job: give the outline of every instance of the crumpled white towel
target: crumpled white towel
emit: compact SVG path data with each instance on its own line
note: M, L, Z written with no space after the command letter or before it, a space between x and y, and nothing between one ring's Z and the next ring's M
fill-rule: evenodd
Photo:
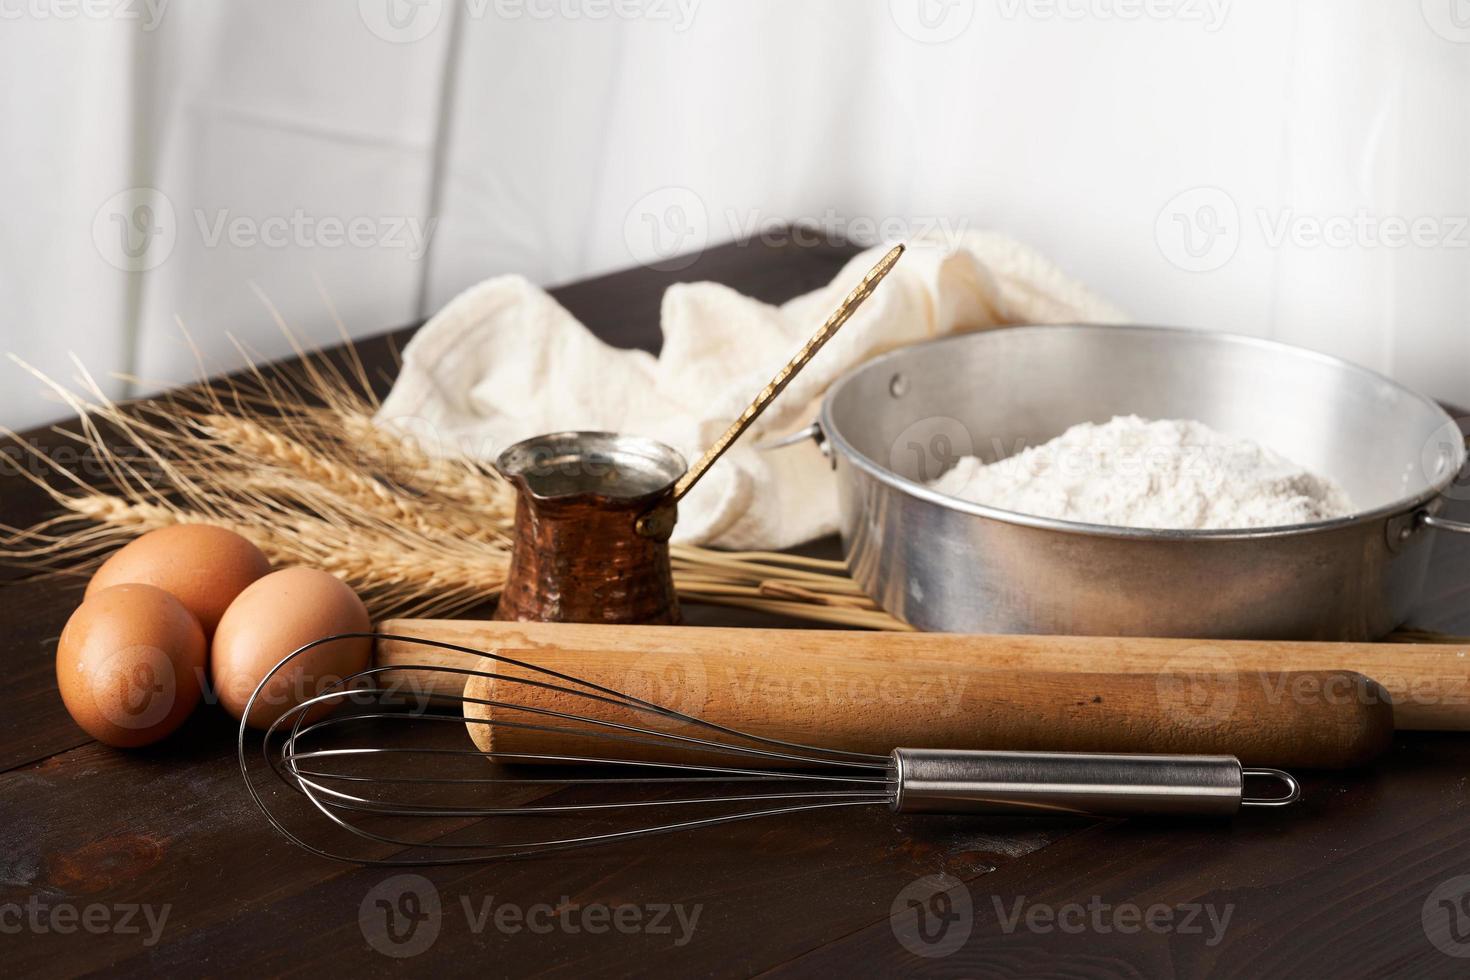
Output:
M433 437L443 447L489 459L517 440L562 429L609 430L652 437L674 447L692 462L792 355L889 246L879 246L854 257L830 285L774 307L712 282L681 283L667 289L661 305L663 344L660 356L606 346L543 291L516 274L494 277L464 291L427 322L404 349L402 372L378 416L378 423ZM760 453L753 445L804 426L814 419L820 398L832 382L850 368L890 349L940 335L1015 323L1120 322L1123 314L1068 277L1033 249L994 233L971 232L946 245L916 241L869 299L742 438L681 502L675 540L740 549L779 549L835 531L837 497L831 469L813 443Z

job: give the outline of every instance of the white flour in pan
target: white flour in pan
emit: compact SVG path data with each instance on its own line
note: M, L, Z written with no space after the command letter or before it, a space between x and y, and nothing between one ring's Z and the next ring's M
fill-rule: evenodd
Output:
M1355 510L1345 491L1334 481L1308 471L1252 441L1223 434L1195 421L1144 419L1126 415L1102 424L1086 423L1074 426L1053 440L989 465L968 455L931 484L934 489L965 500L1024 514L1095 524L1151 529L1235 529L1292 525L1346 516Z

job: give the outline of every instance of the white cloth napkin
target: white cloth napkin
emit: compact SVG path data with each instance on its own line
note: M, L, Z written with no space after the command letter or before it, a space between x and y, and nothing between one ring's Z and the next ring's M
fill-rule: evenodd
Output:
M680 283L666 290L660 311L664 343L660 356L605 345L545 292L518 275L497 276L465 290L425 324L404 349L402 373L378 414L378 423L410 432L434 446L492 459L509 444L540 433L578 429L608 430L653 437L695 460L810 335L886 249L884 245L855 256L828 286L773 307L714 282ZM740 549L777 549L791 546L836 530L836 491L831 469L812 442L761 453L754 445L809 424L827 387L851 367L894 348L940 335L1016 323L1122 321L1122 313L1065 275L1036 251L995 233L971 232L945 245L915 241L877 291L681 503L675 540Z

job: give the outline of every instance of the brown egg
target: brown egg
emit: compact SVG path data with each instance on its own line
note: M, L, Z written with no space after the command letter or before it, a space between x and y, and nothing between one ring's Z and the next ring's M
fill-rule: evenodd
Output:
M67 711L82 729L102 743L119 747L137 747L159 741L180 726L199 702L206 666L206 642L198 620L172 595L149 584L124 584L89 594L67 622L59 641L56 663L58 687Z
M328 573L306 568L289 568L266 575L246 588L224 614L212 642L210 668L213 686L221 704L236 718L242 718L252 692L271 669L300 646L335 633L368 631L371 624L365 606L349 587ZM333 682L368 667L371 655L370 638L334 641L302 654L275 675L251 710L250 726L263 729L291 708L325 690Z
M212 636L225 609L250 584L270 572L270 562L255 545L232 531L209 525L174 525L149 532L116 551L96 572L87 589L87 596L121 583L137 582L156 586L176 597L199 621L207 637Z

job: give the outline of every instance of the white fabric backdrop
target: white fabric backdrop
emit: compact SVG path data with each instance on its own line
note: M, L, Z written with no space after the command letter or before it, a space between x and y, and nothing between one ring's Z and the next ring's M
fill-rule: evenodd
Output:
M258 0L245 4L112 0L0 0L0 168L8 192L0 235L0 346L65 377L71 350L98 374L124 370L161 383L192 377L196 366L177 324L186 324L213 371L240 362L229 335L267 356L286 351L262 295L308 340L332 340L334 308L353 334L372 333L426 315L472 281L511 270L550 284L756 233L776 222L803 217L863 240L937 228L994 228L1033 244L1144 322L1188 324L1272 336L1354 358L1434 395L1470 405L1470 6L1463 0L861 0ZM0 366L0 423L21 427L64 413L13 367Z

